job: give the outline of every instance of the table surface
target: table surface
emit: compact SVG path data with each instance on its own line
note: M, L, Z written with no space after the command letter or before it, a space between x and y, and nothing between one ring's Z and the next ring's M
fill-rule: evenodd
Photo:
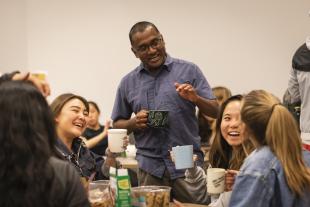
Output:
M190 203L183 203L181 204L185 207L209 207L206 205L194 204ZM170 207L175 207L177 206L173 203L170 203Z

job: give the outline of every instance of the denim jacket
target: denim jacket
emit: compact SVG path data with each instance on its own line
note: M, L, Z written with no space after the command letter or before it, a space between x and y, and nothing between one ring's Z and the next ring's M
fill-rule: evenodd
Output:
M304 196L301 198L296 197L290 190L286 182L284 170L280 162L277 158L271 151L269 147L265 146L252 152L241 168L240 172L236 179L229 206L234 207L242 207L240 206L249 207L266 207L270 206L279 207L290 207L295 206L304 207L310 207L310 192L305 192ZM310 167L310 152L303 151L303 155L306 163Z
M60 139L57 140L56 145L56 149L61 153L63 157L67 160L77 169L78 173L83 177L89 178L93 173L96 173L95 180L102 179L106 179L106 177L102 174L101 167L102 166L104 161L103 157L97 155L93 153L86 147L84 143L81 139L77 137L73 140L72 147L72 151L70 151Z

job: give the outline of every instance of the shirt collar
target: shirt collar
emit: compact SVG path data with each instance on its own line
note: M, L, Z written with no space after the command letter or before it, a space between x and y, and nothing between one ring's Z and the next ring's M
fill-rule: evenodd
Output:
M72 152L68 149L66 145L62 142L62 140L58 138L56 142L56 145L58 149L64 156L67 155L74 153L77 153L78 150L80 145L82 144L82 139L81 139L77 137L76 139L75 137L72 143Z
M169 73L171 71L171 67L168 66L173 62L173 59L168 53L164 63L161 67L162 69L166 69ZM136 72L141 73L143 71L149 71L144 67L144 63L143 65L142 61L138 67L138 71Z

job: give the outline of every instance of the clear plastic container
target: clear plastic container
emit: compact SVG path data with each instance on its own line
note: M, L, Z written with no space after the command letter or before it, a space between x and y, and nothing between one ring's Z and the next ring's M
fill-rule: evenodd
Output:
M89 183L89 192L88 197L92 207L112 207L114 206L114 202L113 197L111 192L110 181L108 180L99 180L97 181L93 181Z
M170 199L170 194L171 188L167 186L138 186L140 187L135 187L131 188L131 202L133 207L169 207Z

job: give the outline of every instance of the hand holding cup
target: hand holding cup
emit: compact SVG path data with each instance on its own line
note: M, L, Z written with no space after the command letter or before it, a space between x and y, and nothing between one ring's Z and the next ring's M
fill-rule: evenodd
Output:
M235 180L236 175L240 172L239 171L233 170L227 170L225 176L225 191L232 191L232 190Z
M147 128L148 115L148 111L143 109L144 110L139 111L136 115L134 119L135 121L135 127L133 128L138 129L143 129Z

